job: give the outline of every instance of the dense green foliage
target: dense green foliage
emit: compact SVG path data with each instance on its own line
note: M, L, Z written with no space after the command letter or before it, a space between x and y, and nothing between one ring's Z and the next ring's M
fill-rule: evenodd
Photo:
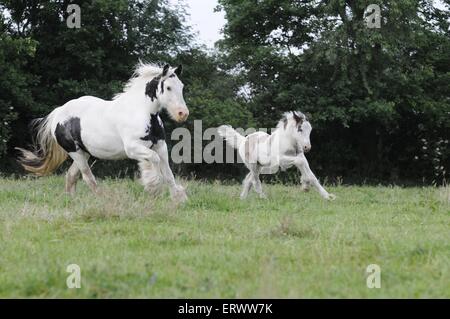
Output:
M19 113L25 113L25 110L30 109L33 105L33 101L30 89L33 77L25 68L26 64L28 58L33 56L35 51L35 42L29 39L12 38L9 34L3 32L5 25L1 24L0 28L2 32L0 35L0 99L0 158L4 158L7 151L7 141L11 138L13 125Z
M325 1L275 0L220 0L218 9L224 11L228 20L224 30L225 37L214 54L195 43L195 37L188 26L182 1L178 6L169 6L168 0L93 0L75 1L81 8L81 28L69 29L66 24L68 0L0 0L0 171L20 171L14 165L13 146L24 146L31 140L27 125L31 119L43 116L70 99L85 95L110 98L121 89L139 59L185 65L186 100L192 113L186 127L193 129L193 119L203 119L203 129L225 123L240 127L273 127L283 111L297 109L310 113L314 129L312 138L313 152L308 155L318 176L343 177L344 181L425 182L441 182L450 171L450 101L450 56L449 11L438 9L425 0L378 1L334 0ZM177 172L205 177L238 176L241 169L235 164L225 171L220 165L178 165ZM381 6L382 28L367 28L364 19L364 11L369 3L377 3ZM131 165L127 162L101 164L96 171L116 175ZM176 126L167 121L169 131Z
M204 125L213 126L221 125L222 121L241 126L252 124L251 114L236 94L240 85L233 77L220 70L218 58L209 54L193 41L192 32L186 24L183 6L169 6L167 0L97 0L75 1L81 7L81 28L67 28L66 21L68 15L66 8L70 1L45 0L28 2L9 0L0 2L0 12L9 13L1 18L2 41L0 45L0 111L2 116L0 150L3 155L1 169L20 171L14 166L13 147L26 145L31 137L27 126L31 119L44 116L56 107L82 95L92 95L107 99L120 92L124 83L132 74L135 65L141 60L162 63L185 64L183 81L186 85L186 98L192 115L188 127L192 127L192 119L204 119ZM119 175L130 166L130 162L100 163L96 173ZM167 121L169 132L175 125ZM8 141L9 156L5 156Z
M386 1L332 0L326 1L256 0L220 0L221 7L226 13L225 39L221 44L228 54L229 63L240 67L248 80L252 93L251 108L259 124L268 127L284 110L299 109L310 113L316 131L313 136L313 167L324 168L319 175L374 178L394 181L402 179L427 177L428 181L438 177L442 179L445 168L449 171L450 107L450 40L448 3L445 11L439 10L428 1L416 0ZM381 5L381 28L368 28L364 19L364 12L367 6L374 3Z
M128 179L105 179L100 182L102 197L94 196L84 184L80 184L77 197L70 198L60 191L65 180L60 176L42 179L0 180L0 298L285 298L450 298L448 279L450 275L448 216L450 189L430 187L412 188L388 187L333 187L329 189L339 197L335 202L326 202L316 193L300 193L297 186L269 185L266 190L270 200L260 200L254 194L246 201L239 201L240 185L228 186L217 183L185 182L191 201L179 207L174 206L167 195L152 201L138 184ZM367 289L367 266L374 263L381 267L381 289ZM78 264L81 270L81 289L67 289L66 280L70 274L65 271L69 264Z

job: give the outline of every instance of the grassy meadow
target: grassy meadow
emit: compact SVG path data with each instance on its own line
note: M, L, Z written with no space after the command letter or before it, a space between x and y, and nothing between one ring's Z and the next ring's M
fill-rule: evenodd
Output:
M253 193L247 201L239 200L240 185L225 185L218 183L184 182L191 200L177 207L166 194L155 200L151 199L135 181L128 179L114 179L100 180L102 196L91 195L83 181L79 183L76 197L71 198L63 193L64 178L59 176L39 179L0 179L0 297L53 298L220 298L383 298L409 298L450 297L450 188L351 187L341 186L328 188L339 197L335 202L324 202L316 192L301 193L298 186L264 185L269 200L260 200ZM366 283L366 266L377 263L381 268L381 289L368 289ZM68 289L66 266L77 263L81 269L81 289Z

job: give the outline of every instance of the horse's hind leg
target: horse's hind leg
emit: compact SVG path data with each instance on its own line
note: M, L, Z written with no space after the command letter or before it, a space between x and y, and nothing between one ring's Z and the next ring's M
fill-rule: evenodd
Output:
M68 170L66 176L66 183L65 190L67 194L73 195L75 194L77 181L80 175L80 171L76 163L74 161Z
M84 152L80 151L79 152L75 152L69 153L69 156L73 159L75 164L77 165L82 175L83 179L91 190L93 192L98 194L97 183L88 163L89 155Z
M240 196L241 199L245 199L247 197L248 193L249 192L251 188L253 183L252 182L253 177L251 172L249 172L245 178L243 182L243 189Z
M260 198L267 198L262 189L262 187L260 179L260 170L259 168L255 168L252 174L255 190L258 194Z

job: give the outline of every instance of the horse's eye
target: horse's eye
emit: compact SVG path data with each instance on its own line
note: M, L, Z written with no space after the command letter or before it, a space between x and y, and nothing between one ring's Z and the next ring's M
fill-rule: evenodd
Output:
M167 90L170 91L171 91L171 87L167 87Z

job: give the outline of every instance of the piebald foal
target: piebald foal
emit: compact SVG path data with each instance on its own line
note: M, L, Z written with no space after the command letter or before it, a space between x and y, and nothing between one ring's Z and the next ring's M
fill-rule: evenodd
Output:
M299 112L287 112L279 122L275 131L270 135L264 132L255 132L245 137L235 131L232 127L225 125L218 127L218 134L223 137L229 145L237 150L244 163L250 171L247 175L243 182L243 189L241 195L241 199L245 199L252 186L262 199L266 197L262 189L260 178L260 174L275 174L280 168L284 170L292 166L296 166L300 171L302 176L301 178L302 190L307 192L312 185L317 190L322 197L328 200L335 200L335 195L328 193L322 186L310 168L305 155L311 148L310 137L312 126L303 113Z

